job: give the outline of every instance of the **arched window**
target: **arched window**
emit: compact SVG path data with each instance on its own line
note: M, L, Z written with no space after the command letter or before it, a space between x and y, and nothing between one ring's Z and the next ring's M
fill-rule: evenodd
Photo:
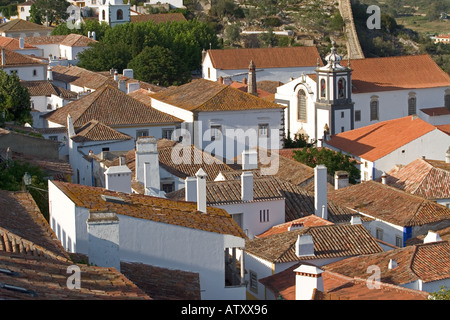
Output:
M102 10L102 20L105 21L106 19L106 15L105 10Z
M325 79L322 79L320 82L320 97L321 97L325 98L326 96L326 88Z
M416 98L414 93L410 93L408 100L408 115L413 115L417 113L416 108Z
M116 17L117 19L115 20L123 20L123 12L120 8L117 12Z
M300 90L298 93L298 112L297 117L298 121L306 121L306 94L304 90Z
M341 99L345 98L346 84L346 82L344 78L340 78L338 82L338 98Z
M378 98L377 96L373 96L372 98L371 96L370 109L370 121L379 120L379 103Z

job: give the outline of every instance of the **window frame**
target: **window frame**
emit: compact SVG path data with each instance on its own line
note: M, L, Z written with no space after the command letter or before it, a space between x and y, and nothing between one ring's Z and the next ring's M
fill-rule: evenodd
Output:
M302 89L301 88L298 92L297 97L297 121L304 122L308 121L307 120L307 103L306 92Z
M370 121L379 121L380 117L379 112L379 102L378 97L372 97L370 103Z

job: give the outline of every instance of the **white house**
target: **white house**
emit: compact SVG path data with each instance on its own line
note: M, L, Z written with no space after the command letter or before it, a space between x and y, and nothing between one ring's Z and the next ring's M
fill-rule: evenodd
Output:
M264 48L230 49L211 49L204 52L204 56L202 62L202 77L205 79L215 81L222 77L226 83L233 81L239 81L247 75L248 66L251 60L255 63L258 81L268 80L273 81L279 81L283 83L289 82L293 78L297 78L303 73L309 73L314 71L318 65L323 65L316 47L305 47Z
M30 10L35 1L33 0L26 0L25 2L19 3L17 5L18 19L24 20L28 21L30 18Z
M220 158L232 159L246 149L258 146L268 149L280 149L282 144L284 125L284 107L256 96L217 82L202 79L198 79L177 87L171 87L156 93L150 96L152 107L158 110L181 119L185 122L182 129L183 143L191 144Z
M130 22L130 3L124 4L122 0L99 0L100 4L98 7L98 18L100 23L104 22L108 23L111 27L121 24L125 23Z
M446 114L436 118L436 112L450 107L450 76L437 66L430 56L424 55L357 59L348 61L344 61L333 46L331 53L325 59L327 66L318 67L313 73L306 73L278 88L274 101L286 106L286 134L290 134L293 139L296 134L304 134L309 140L314 141L321 140L326 130L332 135L384 121L416 114L420 117L435 124L444 124L450 117Z
M427 122L414 115L385 121L378 122L374 124L340 133L324 139L323 146L328 147L334 150L350 155L360 162L361 178L362 181L374 180L380 178L384 172L389 171L397 165L405 165L420 157L425 157L431 159L445 159L445 153L450 145L450 136Z
M93 247L103 251L99 261L104 266L117 266L117 261L143 263L158 267L199 273L201 295L201 299L245 300L245 286L243 280L245 267L242 259L237 262L235 252L240 249L244 249L246 237L230 216L224 210L208 207L205 212L198 210L196 204L181 203L156 197L112 191L102 188L90 187L56 181L49 181L50 224L64 248L69 252L87 254L90 260L96 256L89 249ZM96 231L96 238L90 235L91 222L103 222L104 228ZM187 214L191 219L185 219ZM98 241L99 237L104 241Z
M27 81L38 81L47 80L47 69L48 63L44 62L40 59L18 53L14 51L2 48L1 49L1 66L2 70L8 74L12 74L14 73L18 76L20 80Z
M14 19L16 20L11 20L5 23L0 24L0 35L6 37L20 38L21 37L45 36L49 36L51 34L53 27L47 27L43 25L36 24L26 20L20 19Z
M328 193L328 199L341 206L346 207L355 213L371 219L362 222L364 225L376 239L397 247L403 247L408 239L415 237L422 234L426 234L430 230L438 230L446 227L450 225L450 210L444 206L434 202L375 181L367 181Z
M248 299L254 299L263 300L267 298L268 294L265 287L259 280L281 272L301 262L312 264L317 267L354 256L365 255L382 252L384 251L362 224L335 224L307 227L299 226L284 232L270 235L260 238L256 238L246 241L245 260L245 265L248 272L248 280L247 295Z
M16 38L6 37L0 36L0 46L6 49L14 51L21 54L39 57L42 57L42 50L41 50L37 47L25 43L24 38L22 37L18 39Z

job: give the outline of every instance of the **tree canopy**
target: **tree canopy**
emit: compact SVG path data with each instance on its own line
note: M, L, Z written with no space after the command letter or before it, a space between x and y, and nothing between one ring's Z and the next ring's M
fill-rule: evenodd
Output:
M356 161L351 159L348 155L345 155L340 152L336 152L330 149L322 148L307 147L301 149L294 152L294 159L311 167L314 167L320 164L324 164L327 168L328 174L333 175L337 171L347 171L349 174L349 182L355 184L360 178L360 171L355 165Z
M30 21L35 23L40 24L48 23L49 26L55 23L58 23L62 21L67 19L69 15L67 9L70 4L67 0L36 0L34 4L31 5L30 12Z
M12 121L22 125L26 123L32 124L33 120L31 114L31 102L29 93L27 88L21 85L19 77L15 74L8 75L6 72L1 70L0 73L0 124L6 121Z

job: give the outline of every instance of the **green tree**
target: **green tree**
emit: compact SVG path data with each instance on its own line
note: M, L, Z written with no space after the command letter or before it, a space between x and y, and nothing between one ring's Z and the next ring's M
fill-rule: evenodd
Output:
M104 22L105 21L99 22L98 20L88 19L82 22L79 28L69 28L66 23L62 23L53 28L51 35L67 35L72 33L79 34L86 36L88 36L89 31L91 32L95 32L95 39L100 41L108 29L112 29L111 28L108 23Z
M441 286L439 291L431 293L429 299L430 300L450 300L450 288L449 288L445 286Z
M225 33L227 40L228 40L233 44L239 41L240 39L240 28L239 24L236 23L228 25L225 29Z
M91 45L89 49L85 50L78 55L79 59L78 66L93 71L102 71L109 70L112 68L117 69L120 74L127 66L132 57L128 46L122 43L112 44L106 44L102 42L98 42Z
M345 155L340 152L336 152L332 150L325 148L320 149L312 147L307 147L294 152L294 159L311 167L314 167L320 164L324 164L327 168L328 174L333 175L337 171L347 171L349 174L349 182L355 184L360 178L360 170L356 166L356 161L351 159L348 155Z
M6 121L12 121L22 125L26 123L32 124L33 120L31 114L31 102L29 93L27 88L23 87L20 83L19 77L15 74L8 75L7 73L1 70L0 73L0 124Z
M135 78L147 82L163 86L178 85L188 82L190 78L190 71L186 69L184 65L180 62L177 56L169 49L158 46L144 48L141 53L131 60L127 67L135 70Z
M67 9L69 5L69 2L65 0L36 0L36 2L31 6L30 11L30 21L35 23L40 24L48 23L49 26L55 23L57 24L67 19L69 15L67 12Z

